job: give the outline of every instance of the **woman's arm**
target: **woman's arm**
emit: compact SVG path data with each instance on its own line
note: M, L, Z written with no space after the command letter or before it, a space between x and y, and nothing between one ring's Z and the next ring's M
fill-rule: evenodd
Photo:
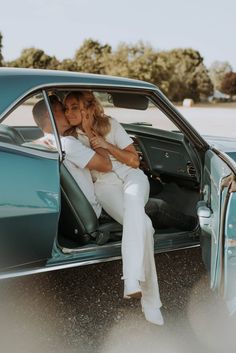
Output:
M133 145L134 144L131 144L125 148L121 149L114 145L110 143L109 143L101 137L97 136L93 136L95 137L90 138L90 143L92 148L96 150L97 148L101 148L105 150L113 156L119 161L129 166L134 168L138 168L140 164L138 153L136 151Z
M102 137L97 135L93 128L93 112L89 111L81 110L82 118L82 127L85 133L89 137L91 147L99 154L105 157L109 158L109 154L110 154L119 161L129 166L134 168L138 168L140 164L139 157L132 143L126 147L127 148L122 149L115 145L116 144L109 143ZM124 132L122 131L120 132L121 127L117 122L117 128L119 127L118 133L119 137L121 132L123 136Z
M85 110L81 110L82 120L82 126L83 130L88 138L89 138L90 142L92 138L97 136L95 131L94 131L92 127L93 123L92 113L91 112L87 112L86 114ZM109 154L106 150L100 147L98 147L96 148L91 145L91 146L96 152L96 153L110 161Z

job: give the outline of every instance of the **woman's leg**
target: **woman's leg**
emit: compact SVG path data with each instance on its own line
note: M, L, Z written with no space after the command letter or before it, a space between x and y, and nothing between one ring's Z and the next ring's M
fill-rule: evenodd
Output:
M94 185L95 189L95 193L98 200L104 210L114 219L118 222L118 223L123 224L124 205L123 192L123 182L119 179L117 177L117 182L112 184L101 181L97 181Z
M154 254L154 242L153 233L154 235L152 224L150 218L146 215L146 233L147 235L145 247L145 281L141 282L142 296L142 307L148 307L152 309L159 309L162 305L160 298L158 282Z
M146 176L139 170L131 169L125 178L123 186L124 204L124 215L123 226L122 247L123 271L123 279L128 279L132 278L141 281L145 281L145 250L146 244L149 234L147 234L146 223L146 215L144 209L144 207L148 199L149 193L149 184Z
M125 179L124 184L124 213L123 232L122 247L123 269L123 278L129 282L129 279L135 279L140 281L142 294L142 309L147 320L155 324L162 325L163 321L162 315L159 309L162 305L160 297L154 255L154 239L153 237L154 231L151 220L146 214L144 208L149 196L149 183L147 177L139 170L132 170Z
M123 225L122 248L123 272L123 279L140 281L143 296L142 301L143 308L146 307L156 310L161 306L155 263L154 259L153 238L154 231L150 218L145 214L144 207L149 197L149 185L147 177L139 170L132 169L125 178L123 183L117 178L117 184L110 184L99 181L95 183L95 192L99 201L106 212L112 216L116 220Z
M139 170L131 169L123 182L119 177L113 178L113 183L107 183L103 180L96 181L94 185L97 198L106 212L117 221L123 225L122 246L123 272L123 278L133 278L141 281L145 281L144 260L144 251L146 240L146 215L144 209L144 207L148 199L149 191L149 184L146 176Z

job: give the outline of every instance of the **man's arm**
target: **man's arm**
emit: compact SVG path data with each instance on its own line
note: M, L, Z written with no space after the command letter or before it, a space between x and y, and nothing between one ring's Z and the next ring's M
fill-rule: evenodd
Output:
M101 172L110 172L112 169L112 164L109 157L108 158L103 156L98 153L95 153L95 154L91 159L86 166L89 170L95 170Z
M71 136L67 137L63 137L63 143L66 155L66 159L70 160L73 163L80 168L87 168L91 170L95 170L101 172L108 172L112 170L112 164L109 157L106 157L99 154L91 148L84 145L78 140Z
M93 149L97 151L99 149L101 149L108 153L109 153L114 156L117 160L131 167L135 168L139 168L140 163L138 155L133 145L131 144L125 148L124 149L120 149L120 148L110 143L109 143L101 137L95 137L91 138L90 143Z

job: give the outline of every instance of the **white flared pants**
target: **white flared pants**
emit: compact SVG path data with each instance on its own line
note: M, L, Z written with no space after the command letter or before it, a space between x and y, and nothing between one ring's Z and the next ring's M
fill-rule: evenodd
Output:
M149 196L149 184L148 179L144 173L139 169L131 169L127 171L125 178L120 179L114 172L106 174L101 178L95 182L95 193L104 210L113 218L123 226L122 245L123 279L135 279L140 280L142 292L142 305L154 308L159 308L161 304L154 257L154 242L153 238L154 230L150 219L146 214L144 208Z

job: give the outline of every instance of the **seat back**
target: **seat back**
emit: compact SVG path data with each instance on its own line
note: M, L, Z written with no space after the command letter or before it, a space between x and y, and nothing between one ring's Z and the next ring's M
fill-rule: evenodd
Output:
M62 164L60 169L61 185L61 206L62 204L61 212L60 223L59 221L60 231L66 237L71 238L82 244L89 242L89 237L97 232L99 225L97 217L91 205L77 183L63 164Z
M7 125L1 124L0 125L0 141L2 142L14 144L19 145L23 144L25 142L23 136L14 128Z

